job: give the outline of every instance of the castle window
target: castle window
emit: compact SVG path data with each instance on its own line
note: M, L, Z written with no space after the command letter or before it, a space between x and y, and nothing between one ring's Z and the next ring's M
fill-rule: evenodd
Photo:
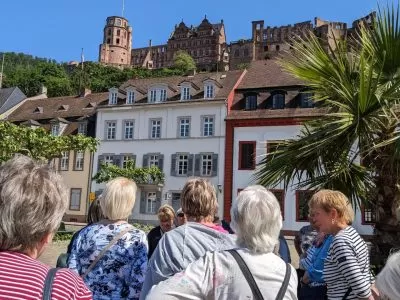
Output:
M116 44L120 44L120 39L118 37L116 40Z
M116 26L121 26L122 23L120 19L117 19L116 22Z
M111 29L108 30L108 34L110 37L111 33Z
M276 51L280 51L280 46L278 45L276 45Z
M110 38L107 39L107 44L110 44L111 42Z
M117 36L120 36L120 29L118 29L117 32Z

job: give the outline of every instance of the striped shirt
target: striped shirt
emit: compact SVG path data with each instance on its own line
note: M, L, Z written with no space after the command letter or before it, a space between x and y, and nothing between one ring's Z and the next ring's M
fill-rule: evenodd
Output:
M373 280L369 267L369 255L368 248L365 242L356 231L353 227L349 226L341 231L334 237L324 265L324 278L327 284L328 290L328 300L341 300L351 286L351 292L347 298L347 300L362 298L368 298L371 294L371 284Z
M23 300L32 299L42 299L43 293L44 283L49 267L34 259L22 253L5 251L0 253L0 299L19 299ZM76 275L71 271L67 269L59 269L53 282L51 299L56 300L66 300L70 299L81 300L85 300L92 299L92 294L84 284L81 278Z

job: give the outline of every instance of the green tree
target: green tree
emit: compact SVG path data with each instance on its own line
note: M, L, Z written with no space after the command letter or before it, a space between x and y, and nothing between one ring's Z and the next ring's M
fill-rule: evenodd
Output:
M254 178L262 185L271 187L283 182L286 188L293 183L293 188L304 188L315 189L328 188L343 191L352 201L353 205L359 207L362 203L374 208L376 212L376 244L382 254L387 255L389 248L400 244L399 234L400 230L395 211L400 205L400 155L398 107L400 95L400 51L400 40L399 11L392 8L380 11L376 21L369 27L362 26L358 35L347 43L343 41L336 41L337 48L328 53L321 45L318 39L311 34L307 37L293 42L293 52L281 61L284 68L289 72L306 83L314 91L314 100L319 107L327 112L324 116L306 123L297 139L284 141L276 151L263 159Z
M184 72L185 72L196 69L196 65L194 60L187 52L183 51L179 51L175 54L174 61L174 68L175 68Z
M33 129L26 126L20 126L7 122L0 122L0 162L6 161L14 155L18 153L23 154L38 160L50 160L61 156L62 152L74 150L88 150L92 152L96 151L99 142L93 138L81 135L55 136L50 135L47 131L42 128Z
M136 168L135 161L129 160L127 163L126 168L121 168L112 164L101 164L100 168L93 178L97 183L107 182L112 179L119 177L123 177L131 179L138 184L148 184L150 183L155 185L164 183L164 174L158 167L142 168Z

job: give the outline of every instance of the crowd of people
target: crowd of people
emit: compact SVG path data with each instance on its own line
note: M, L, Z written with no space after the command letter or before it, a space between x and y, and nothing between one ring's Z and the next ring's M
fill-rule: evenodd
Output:
M282 233L282 217L278 201L272 193L262 186L248 186L232 202L230 224L219 220L216 193L213 185L203 179L195 178L187 181L181 193L181 208L176 213L170 205L162 205L158 212L159 225L146 234L127 222L136 201L137 185L127 178L117 178L108 182L102 195L90 205L88 225L74 235L66 253L58 263L61 268L50 268L37 260L51 241L59 226L68 202L68 194L60 176L46 164L36 162L24 156L17 156L0 167L0 299L230 299L285 299L336 300L369 299L400 299L400 288L396 283L400 278L400 253L389 258L387 265L376 278L370 273L368 245L352 226L354 213L348 198L339 191L321 190L314 194L309 202L310 225L301 229L294 242L300 258L298 271L291 265L288 247Z

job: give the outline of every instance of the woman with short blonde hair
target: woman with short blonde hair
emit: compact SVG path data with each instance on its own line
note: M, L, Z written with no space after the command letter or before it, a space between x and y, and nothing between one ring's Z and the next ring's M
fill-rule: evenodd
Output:
M135 204L137 187L135 183L130 179L119 177L108 182L100 199L101 210L106 219L91 225L82 230L74 241L68 263L70 268L83 277L86 284L92 290L94 299L138 299L147 267L147 239L144 232L135 228L127 222Z
M45 278L51 274L48 267L37 260L51 241L59 226L66 209L68 201L68 194L61 177L46 164L36 162L27 157L19 155L0 166L0 292L0 299L42 299L44 288ZM55 274L51 295L51 299L91 299L91 294L81 279L68 269L59 269Z
M372 299L371 286L373 278L370 272L368 247L365 242L353 227L350 225L354 219L354 213L350 201L344 194L339 191L329 190L322 190L313 195L309 203L309 207L314 216L315 222L323 233L334 235L324 265L323 276L327 285L327 291L328 299Z

